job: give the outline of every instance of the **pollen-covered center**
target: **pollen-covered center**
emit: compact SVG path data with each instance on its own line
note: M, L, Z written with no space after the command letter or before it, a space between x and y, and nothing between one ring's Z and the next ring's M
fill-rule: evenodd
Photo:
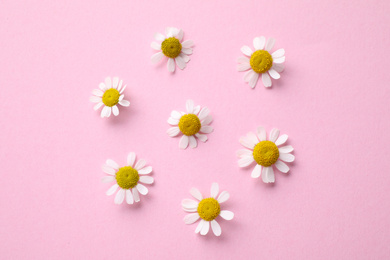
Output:
M272 165L276 162L279 157L279 151L277 147L274 142L268 141L260 141L255 147L253 152L253 156L255 160L258 164L263 166L268 167Z
M198 205L197 211L200 217L205 220L208 221L214 220L220 213L220 207L219 203L216 199L212 198L207 198L200 201L200 203Z
M164 55L171 58L176 58L180 54L182 47L182 46L179 40L174 37L171 37L164 40L161 45L161 49Z
M134 188L137 184L139 180L139 176L138 171L133 168L130 166L124 166L126 167L121 167L116 174L116 176L117 184L123 189L127 189Z
M118 90L113 88L109 88L111 89L106 90L103 95L102 100L102 101L106 106L111 107L117 104L119 101L120 94Z
M251 56L250 61L250 65L255 72L259 73L263 73L267 71L272 67L273 61L272 57L268 51L262 50L256 50Z
M178 125L181 132L185 135L190 136L195 134L198 133L201 127L201 123L198 117L194 114L186 114L181 117Z

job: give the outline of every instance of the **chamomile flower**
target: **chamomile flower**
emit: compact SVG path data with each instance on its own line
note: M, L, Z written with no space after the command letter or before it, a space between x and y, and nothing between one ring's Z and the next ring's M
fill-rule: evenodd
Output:
M283 162L292 162L296 159L291 153L294 148L290 145L279 147L287 141L288 137L286 134L279 136L279 130L275 128L271 130L268 141L266 138L266 130L262 127L257 127L257 134L250 132L244 137L239 138L242 145L251 150L243 149L237 151L237 155L239 158L238 163L239 167L245 167L250 165L256 161L256 165L253 170L251 176L253 178L259 178L261 174L264 183L274 183L275 179L273 167L274 165L280 172L286 173L289 171L289 167Z
M117 192L114 200L115 204L120 204L126 199L127 204L133 204L134 201L139 203L140 199L139 193L145 196L148 192L148 189L142 184L152 184L154 181L153 177L149 176L145 176L152 172L152 166L146 166L146 161L142 159L135 163L136 156L134 152L130 152L127 158L127 165L122 167L121 167L114 161L110 159L107 160L105 165L102 166L102 170L109 175L102 178L102 182L116 182L106 193L107 195L111 195L115 193L119 187L119 191Z
M248 46L243 46L241 49L242 53L247 56L238 58L238 63L237 70L240 71L249 71L245 73L244 77L244 81L248 83L251 88L255 87L260 76L261 76L264 87L271 87L272 85L271 77L274 79L279 79L280 75L279 73L283 71L284 67L285 55L285 49L280 49L270 54L271 50L275 43L275 39L270 38L266 41L265 36L254 38L253 43L255 51L254 51Z
M101 113L101 117L109 117L112 112L115 116L119 115L118 104L122 106L127 107L130 105L130 101L124 100L124 95L123 93L126 87L125 84L122 88L123 81L116 77L114 77L111 81L111 77L107 77L104 83L100 83L99 86L100 89L94 89L92 92L94 96L90 97L91 102L98 103L94 106L94 110L98 110L102 105L103 107Z
M194 44L192 40L187 40L182 42L183 36L183 30L172 27L167 27L165 31L166 37L160 33L156 33L154 37L157 42L152 42L151 47L156 50L159 51L150 58L153 63L157 63L162 60L164 56L167 57L168 61L167 67L169 72L174 72L176 65L183 70L186 66L190 59L188 55L193 53L192 47Z
M194 233L199 233L199 231L201 235L206 235L211 227L215 236L221 236L221 228L219 224L215 219L219 216L226 220L230 220L234 218L234 213L230 211L226 210L221 210L220 204L227 201L230 196L228 192L224 191L221 192L217 198L219 191L219 187L218 183L213 183L211 187L211 197L204 198L198 189L194 188L190 189L190 194L197 200L187 199L182 200L182 206L183 210L187 212L191 212L191 214L185 215L184 220L185 224L192 224L199 219L201 219Z
M203 142L206 142L208 138L205 134L211 133L214 129L208 125L212 122L212 117L208 108L206 107L194 106L194 102L191 100L187 100L186 107L187 113L184 112L172 111L170 116L168 120L168 123L173 126L167 130L167 134L172 137L182 134L182 136L179 142L179 147L182 149L186 149L188 145L192 148L197 147L197 142L196 138Z

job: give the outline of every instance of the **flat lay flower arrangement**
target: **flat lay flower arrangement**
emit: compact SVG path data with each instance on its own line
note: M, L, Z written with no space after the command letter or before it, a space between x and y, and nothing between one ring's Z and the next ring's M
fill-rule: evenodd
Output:
M285 133L280 136L280 131L275 128L271 130L268 136L264 127L259 126L255 132L250 132L240 138L239 142L244 148L236 152L239 167L252 167L251 178L261 178L264 183L275 183L275 169L283 173L289 172L290 168L286 163L294 162L293 147L286 144L288 137ZM111 184L106 193L109 197L115 194L114 204L122 204L125 200L127 204L133 204L141 201L140 195L146 196L150 190L144 185L152 185L155 181L151 175L153 166L147 166L145 159L137 159L135 152L129 152L125 164L119 164L111 159L107 159L101 170L107 175L102 178L102 182ZM275 44L275 39L262 36L253 38L253 48L245 45L240 50L245 56L238 58L237 71L245 71L244 80L253 90L260 79L265 87L272 87L272 79L277 80L284 69L285 53L284 49L272 50ZM189 99L183 102L183 108L174 108L167 117L168 130L160 129L160 131L166 131L167 136L178 140L178 149L197 148L200 140L204 146L215 129L211 126L213 119L209 106L195 104L193 100ZM232 211L225 209L225 203L231 197L227 191L220 192L218 183L214 182L211 186L210 196L202 194L196 187L189 190L193 199L182 199L182 209L189 214L184 216L184 223L189 225L199 221L194 232L203 235L208 234L210 229L215 236L221 236L222 228L217 219L232 220L235 215ZM167 68L170 73L174 73L177 67L181 70L185 69L193 52L194 42L190 40L184 40L184 33L182 29L167 27L164 34L158 33L154 35L155 40L150 45L156 52L151 57L151 63L167 62ZM92 91L91 102L95 103L93 109L97 110L102 107L100 114L101 118L119 115L119 105L125 109L129 109L131 97L125 96L126 84L117 77L106 77L104 82L100 83L99 88Z

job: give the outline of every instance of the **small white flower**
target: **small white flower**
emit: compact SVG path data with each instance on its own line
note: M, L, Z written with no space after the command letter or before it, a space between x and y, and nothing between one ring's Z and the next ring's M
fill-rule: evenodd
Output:
M182 206L183 210L187 212L191 212L191 214L185 215L184 220L185 224L192 224L201 218L201 220L196 229L194 233L199 233L199 231L201 235L206 235L208 232L211 224L211 227L215 236L221 236L221 227L215 219L219 216L226 220L232 220L234 216L233 212L226 210L221 210L220 204L227 201L230 196L228 192L224 191L221 192L217 198L219 191L219 187L218 183L213 183L211 187L211 197L205 199L197 188L191 188L190 193L197 201L190 199L186 199L182 200Z
M130 106L130 102L124 99L124 94L122 94L127 86L125 84L122 88L122 80L119 81L120 78L114 77L112 82L110 77L105 78L105 83L100 83L99 86L100 89L94 89L92 92L94 96L90 97L91 102L98 103L94 106L94 110L98 110L101 106L105 105L104 106L101 112L101 117L109 117L112 112L115 116L119 115L119 110L117 104L126 107Z
M150 58L153 63L159 63L165 55L168 59L167 67L169 72L175 72L175 63L182 70L186 67L186 63L190 60L189 55L193 53L192 47L194 44L192 40L187 40L182 42L183 36L183 30L172 27L167 27L165 31L166 37L160 33L156 33L154 37L157 42L152 42L151 47L159 52L155 54Z
M183 134L179 142L179 147L182 149L186 149L188 145L192 148L197 147L197 142L195 138L196 136L201 142L206 142L208 138L205 134L211 133L214 129L209 125L212 121L212 117L208 108L206 107L194 106L194 102L191 100L187 100L186 107L187 113L175 111L175 110L171 112L171 115L168 120L168 123L173 126L167 130L167 134L172 137L179 135L180 133Z
M264 183L274 183L275 179L273 165L281 172L286 173L289 171L289 167L283 162L292 162L296 159L291 153L294 148L290 145L279 147L278 146L282 145L287 141L288 137L286 134L279 136L279 130L275 128L271 130L269 137L269 141L266 140L266 130L262 127L257 127L257 134L250 132L244 137L239 138L242 145L251 150L243 149L237 151L237 155L240 159L238 161L239 167L245 167L250 165L254 162L257 163L251 174L251 178L259 178L261 174Z
M255 50L254 52L249 46L243 46L241 49L242 53L248 57L239 57L238 60L237 71L249 71L245 73L244 77L244 81L248 82L249 86L253 88L255 87L260 75L262 78L262 80L265 87L272 87L272 82L270 76L274 79L279 79L280 75L279 73L283 71L284 67L283 63L285 62L285 49L280 49L270 54L270 52L273 47L275 43L275 39L269 38L266 43L266 37L262 36L254 38L253 43Z
M105 165L102 166L102 170L109 175L102 178L102 182L106 182L106 183L115 181L115 184L105 193L108 195L114 194L117 190L119 188L114 200L115 204L120 204L126 199L127 204L133 204L134 201L139 203L140 199L139 193L145 196L148 192L148 189L140 183L147 184L152 184L154 181L153 177L149 176L145 176L152 172L152 166L146 166L146 161L142 159L135 163L136 156L134 152L130 152L127 158L127 166L120 167L116 162L110 159L107 160Z

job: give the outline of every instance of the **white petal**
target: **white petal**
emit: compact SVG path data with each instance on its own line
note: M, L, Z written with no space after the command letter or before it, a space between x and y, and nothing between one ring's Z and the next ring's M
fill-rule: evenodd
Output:
M103 104L104 103L100 102L96 104L93 108L95 111L99 109Z
M110 77L106 77L105 80L105 85L107 88L108 89L112 88L112 84L111 79Z
M195 43L191 40L187 40L182 42L182 47L185 48L191 48L194 44Z
M238 161L238 162L239 167L244 167L248 166L254 162L254 160L253 156L242 156Z
M210 225L209 221L205 221L200 232L201 235L206 235L208 233L210 226Z
M193 112L193 114L197 115L199 113L200 109L200 105L196 106L195 105Z
M219 187L218 183L214 182L213 184L212 182L211 191L211 197L216 198L219 192Z
M135 202L139 202L140 200L139 194L136 188L134 188L132 189L133 197Z
M154 37L157 41L161 41L161 42L165 40L165 36L160 33L156 33L154 36Z
M280 49L272 53L272 57L273 59L281 57L285 55L285 51L284 49Z
M140 176L140 177L139 181L145 184L152 184L154 182L154 178L149 176Z
M102 100L102 98L100 97L95 96L91 96L89 99L91 102L96 103L103 101Z
M123 100L119 102L119 104L125 107L128 107L130 104L130 102L126 100Z
M276 140L275 145L279 146L280 145L284 144L287 140L288 139L288 135L285 134L281 136Z
M143 168L139 170L138 169L138 173L142 175L150 174L152 171L152 166L148 166Z
M276 168L280 171L284 173L287 173L289 171L289 167L283 162L281 160L277 160L275 164Z
M248 83L251 88L255 88L256 85L259 78L259 74L258 73L254 73L250 79Z
M253 132L249 132L247 135L247 137L252 143L256 145L258 142L259 144L259 141L257 137Z
M102 97L104 93L100 90L98 89L94 89L92 92L92 94L98 97Z
M245 71L251 68L250 64L248 63L241 63L237 65L237 70L240 71Z
M207 137L206 135L197 133L197 134L194 135L201 141L204 142L206 142L208 138Z
M107 190L106 195L110 196L110 195L114 194L117 189L119 186L118 184L115 184L108 189L110 190Z
M215 236L220 236L221 234L221 228L217 221L215 220L213 220L209 223L211 223L211 227Z
M272 69L273 69L280 73L284 70L284 65L282 64L277 64L273 63Z
M236 154L238 157L247 156L251 156L253 155L253 151L252 151L245 149L241 149L237 151Z
M266 51L270 52L272 48L273 48L275 43L275 39L273 38L268 38L265 48Z
M218 197L217 200L220 203L226 202L229 199L230 195L227 191L222 191Z
M183 208L188 209L195 209L193 208L197 209L198 205L198 202L195 201L190 199L183 199L182 202L182 208L185 209Z
M177 136L180 132L180 131L179 127L171 127L173 128L169 128L167 131L167 134L172 137Z
M213 132L213 127L209 126L202 126L200 130L201 133L203 133L207 134Z
M212 117L213 116L209 115L207 116L202 120L201 121L202 126L203 125L207 125L211 123L212 121Z
M167 67L169 72L174 72L175 70L175 62L173 58L169 58L168 60Z
M292 146L290 145L286 146L285 146L278 148L280 153L289 153L293 151L294 150Z
M184 217L184 219L183 219L185 224L192 224L197 221L200 217L198 213L191 213L193 214L189 214Z
M253 52L250 47L246 46L242 46L244 47L241 47L241 50L243 54L247 56L251 56Z
M194 136L189 136L189 146L192 148L196 148L197 146L197 142Z
M279 155L279 159L285 162L293 162L295 160L295 156L291 154L287 153L280 153Z
M263 167L262 174L261 172L262 179L264 183L273 183L275 180L273 171L272 166L268 167Z
M210 111L208 108L209 107L203 107L200 111L198 116L200 120L203 120L209 115Z
M115 180L115 177L113 176L105 176L100 180L104 183L108 183L111 182Z
M274 70L271 68L268 72L270 76L274 79L278 79L280 78L280 74L275 70Z
M110 159L107 159L106 164L114 169L118 170L119 169L119 165L114 161Z
M111 107L107 107L108 109L106 111L105 117L109 117L111 115L112 109Z
M199 233L203 226L203 225L206 221L202 219L201 220L198 225L195 231L195 233Z
M139 183L138 183L136 187L139 192L143 195L146 195L148 193L148 189L143 185ZM145 175L144 177L146 177Z
M184 149L186 149L188 145L189 141L189 140L188 136L184 135L183 135L180 140L179 143L179 148Z
M253 43L254 47L256 50L260 50L264 49L265 45L265 37L263 36L258 37L254 38Z
M114 169L107 165L103 165L102 168L103 172L104 172L111 175L115 175L116 173L116 171Z
M275 143L278 137L280 132L279 129L275 128L273 128L270 133L269 137L269 141L273 142Z
M102 110L101 111L101 117L104 118L106 116L108 108L109 110L110 108L111 107L104 106Z
M134 167L137 171L142 169L146 164L146 160L142 159L138 160Z
M119 81L119 78L117 77L113 77L113 82L112 82L114 90L115 89L117 89Z
M248 148L252 150L253 150L255 146L257 143L250 139L251 138L245 137L241 137L239 141L243 146Z
M108 89L103 82L99 84L99 88L103 91L107 90Z
M154 42L152 42L151 45L152 48L156 50L161 50L161 44Z
M285 56L278 58L273 60L273 63L280 64L285 62Z
M128 204L132 204L134 203L134 199L132 193L130 189L129 189L127 190L126 191L126 201Z
M134 152L130 152L127 157L127 165L133 167L135 161L136 155Z
M120 94L122 94L126 88L127 86L128 85L124 85L122 89L120 90ZM123 99L124 95L121 95L120 100L121 101ZM122 97L122 98L121 99L121 97Z
M180 53L179 56L182 57L185 62L188 62L190 60L189 56L186 55L182 53Z
M169 117L168 121L167 119L168 124L177 126L179 122L179 121L180 120L176 119Z
M266 87L270 87L272 86L272 82L270 76L269 77L268 73L262 73L262 77L263 85Z
M186 63L182 57L178 56L175 58L175 61L178 67L183 70L186 66Z
M165 55L161 52L160 52L153 54L151 57L151 62L155 64L156 63L160 62L164 56Z
M266 139L266 133L265 128L260 126L260 127L257 128L257 135L260 141L265 141Z
M181 52L185 54L192 54L193 53L193 49L191 48L182 48Z
M252 70L250 70L245 73L243 78L245 82L249 82L251 78L252 78L254 74L258 74L254 71Z
M180 41L182 41L183 35L184 34L182 29L180 29L176 35L173 35Z
M180 112L173 110L171 113L171 117L178 120L182 117L180 116L182 116Z
M232 220L234 216L234 213L230 211L226 210L222 210L220 213L220 215L223 219L228 220Z
M120 189L117 193L114 200L115 204L120 204L124 201L125 195L125 191L124 189Z
M241 57L237 58L237 62L239 63L243 63L248 64L250 63L250 59L249 58L244 56L245 57Z
M256 165L253 170L251 174L251 177L254 178L258 178L260 177L262 168L261 165L257 164Z
M117 106L115 104L112 108L112 113L113 111L114 116L118 116L119 114L119 110Z
M194 105L194 104L193 100L187 100L186 103L186 107L187 113L193 113Z
M190 193L192 196L200 201L204 198L203 197L200 191L196 188L191 188Z

